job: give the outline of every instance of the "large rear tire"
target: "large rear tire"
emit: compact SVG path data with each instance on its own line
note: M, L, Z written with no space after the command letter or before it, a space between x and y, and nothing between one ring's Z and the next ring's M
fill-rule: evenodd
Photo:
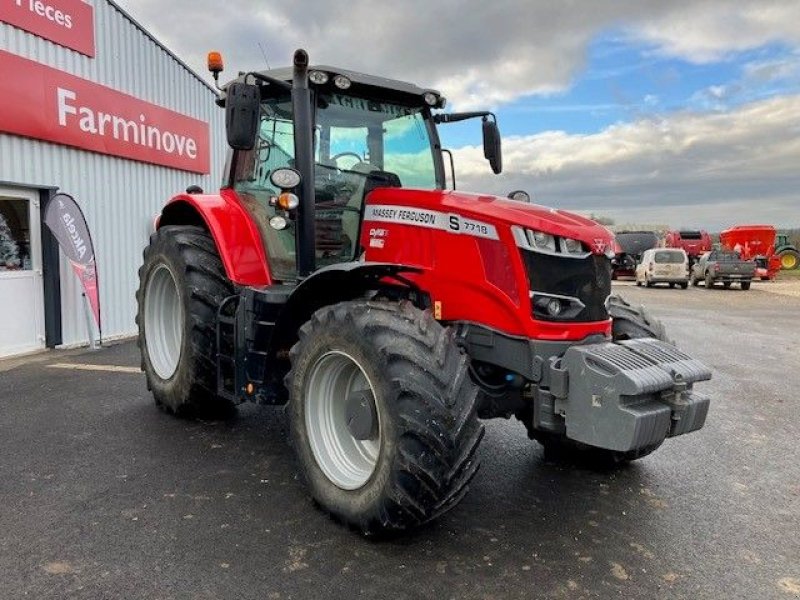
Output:
M457 505L479 467L476 451L484 431L476 413L478 390L468 375L468 359L455 344L451 333L426 313L405 302L350 301L319 309L299 330L299 340L291 350L292 369L287 378L290 397L288 408L290 437L302 471L315 501L335 518L366 534L384 534L401 531L426 523Z
M663 441L641 448L625 452L615 451L593 447L571 440L565 436L534 430L526 419L525 423L529 430L529 436L543 445L546 459L573 461L586 466L612 467L619 466L644 457L650 454L660 447ZM667 337L665 327L661 321L652 317L644 307L634 307L620 296L614 295L609 298L609 314L612 319L612 339L616 341L640 338L655 338L668 343L674 343Z
M138 327L138 342L142 359L141 367L158 406L174 415L189 417L217 417L230 415L233 405L217 396L216 333L217 310L222 301L233 293L233 287L227 277L213 240L205 230L192 226L164 226L151 236L149 246L145 249L143 264L139 270L138 309L136 319Z
M792 249L787 249L780 252L779 254L781 265L781 269L786 270L794 270L800 268L800 253Z

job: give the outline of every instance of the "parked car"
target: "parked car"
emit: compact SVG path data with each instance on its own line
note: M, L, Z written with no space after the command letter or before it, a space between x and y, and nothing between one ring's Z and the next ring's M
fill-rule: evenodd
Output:
M756 273L756 263L752 260L743 260L737 252L725 250L715 250L702 255L699 260L692 268L691 279L692 285L696 286L704 279L707 290L713 288L716 283L720 282L728 289L732 283L738 283L742 290L748 290Z
M684 289L688 288L689 274L689 265L687 253L681 248L654 248L645 251L642 255L641 260L635 270L636 285L650 287L658 283L667 283L671 289L677 284Z

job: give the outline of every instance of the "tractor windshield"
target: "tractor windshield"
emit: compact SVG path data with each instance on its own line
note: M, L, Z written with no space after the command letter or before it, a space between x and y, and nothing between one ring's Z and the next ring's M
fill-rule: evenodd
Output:
M321 94L316 97L314 138L315 150L315 176L316 262L318 266L353 260L359 255L359 231L364 202L368 193L377 187L409 187L425 189L442 188L443 182L437 171L429 112L420 107L411 107L384 101L341 94ZM235 188L245 204L258 221L267 247L271 272L276 280L296 279L295 228L293 223L279 231L268 226L269 219L277 214L269 199L279 193L270 182L270 175L275 169L294 166L294 142L291 102L288 96L263 101L259 137L253 150L240 153L236 163Z

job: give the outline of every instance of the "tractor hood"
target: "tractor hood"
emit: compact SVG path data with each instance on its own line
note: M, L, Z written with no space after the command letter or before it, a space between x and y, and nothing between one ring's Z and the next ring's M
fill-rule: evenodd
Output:
M515 225L553 235L580 240L596 254L604 254L609 248L613 249L614 237L610 231L592 220L571 212L530 204L490 195L479 195L456 191L438 191L390 188L380 188L373 191L368 198L367 205L388 205L439 212L449 215L457 215L496 226Z

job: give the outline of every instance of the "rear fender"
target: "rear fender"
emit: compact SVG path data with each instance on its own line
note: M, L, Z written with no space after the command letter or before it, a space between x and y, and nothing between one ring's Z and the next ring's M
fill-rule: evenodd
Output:
M157 229L169 225L193 225L204 226L211 234L215 242L227 275L230 280L238 285L255 286L268 285L272 283L264 247L257 226L251 216L241 204L235 192L224 188L219 195L180 194L172 198L163 209L157 224Z

